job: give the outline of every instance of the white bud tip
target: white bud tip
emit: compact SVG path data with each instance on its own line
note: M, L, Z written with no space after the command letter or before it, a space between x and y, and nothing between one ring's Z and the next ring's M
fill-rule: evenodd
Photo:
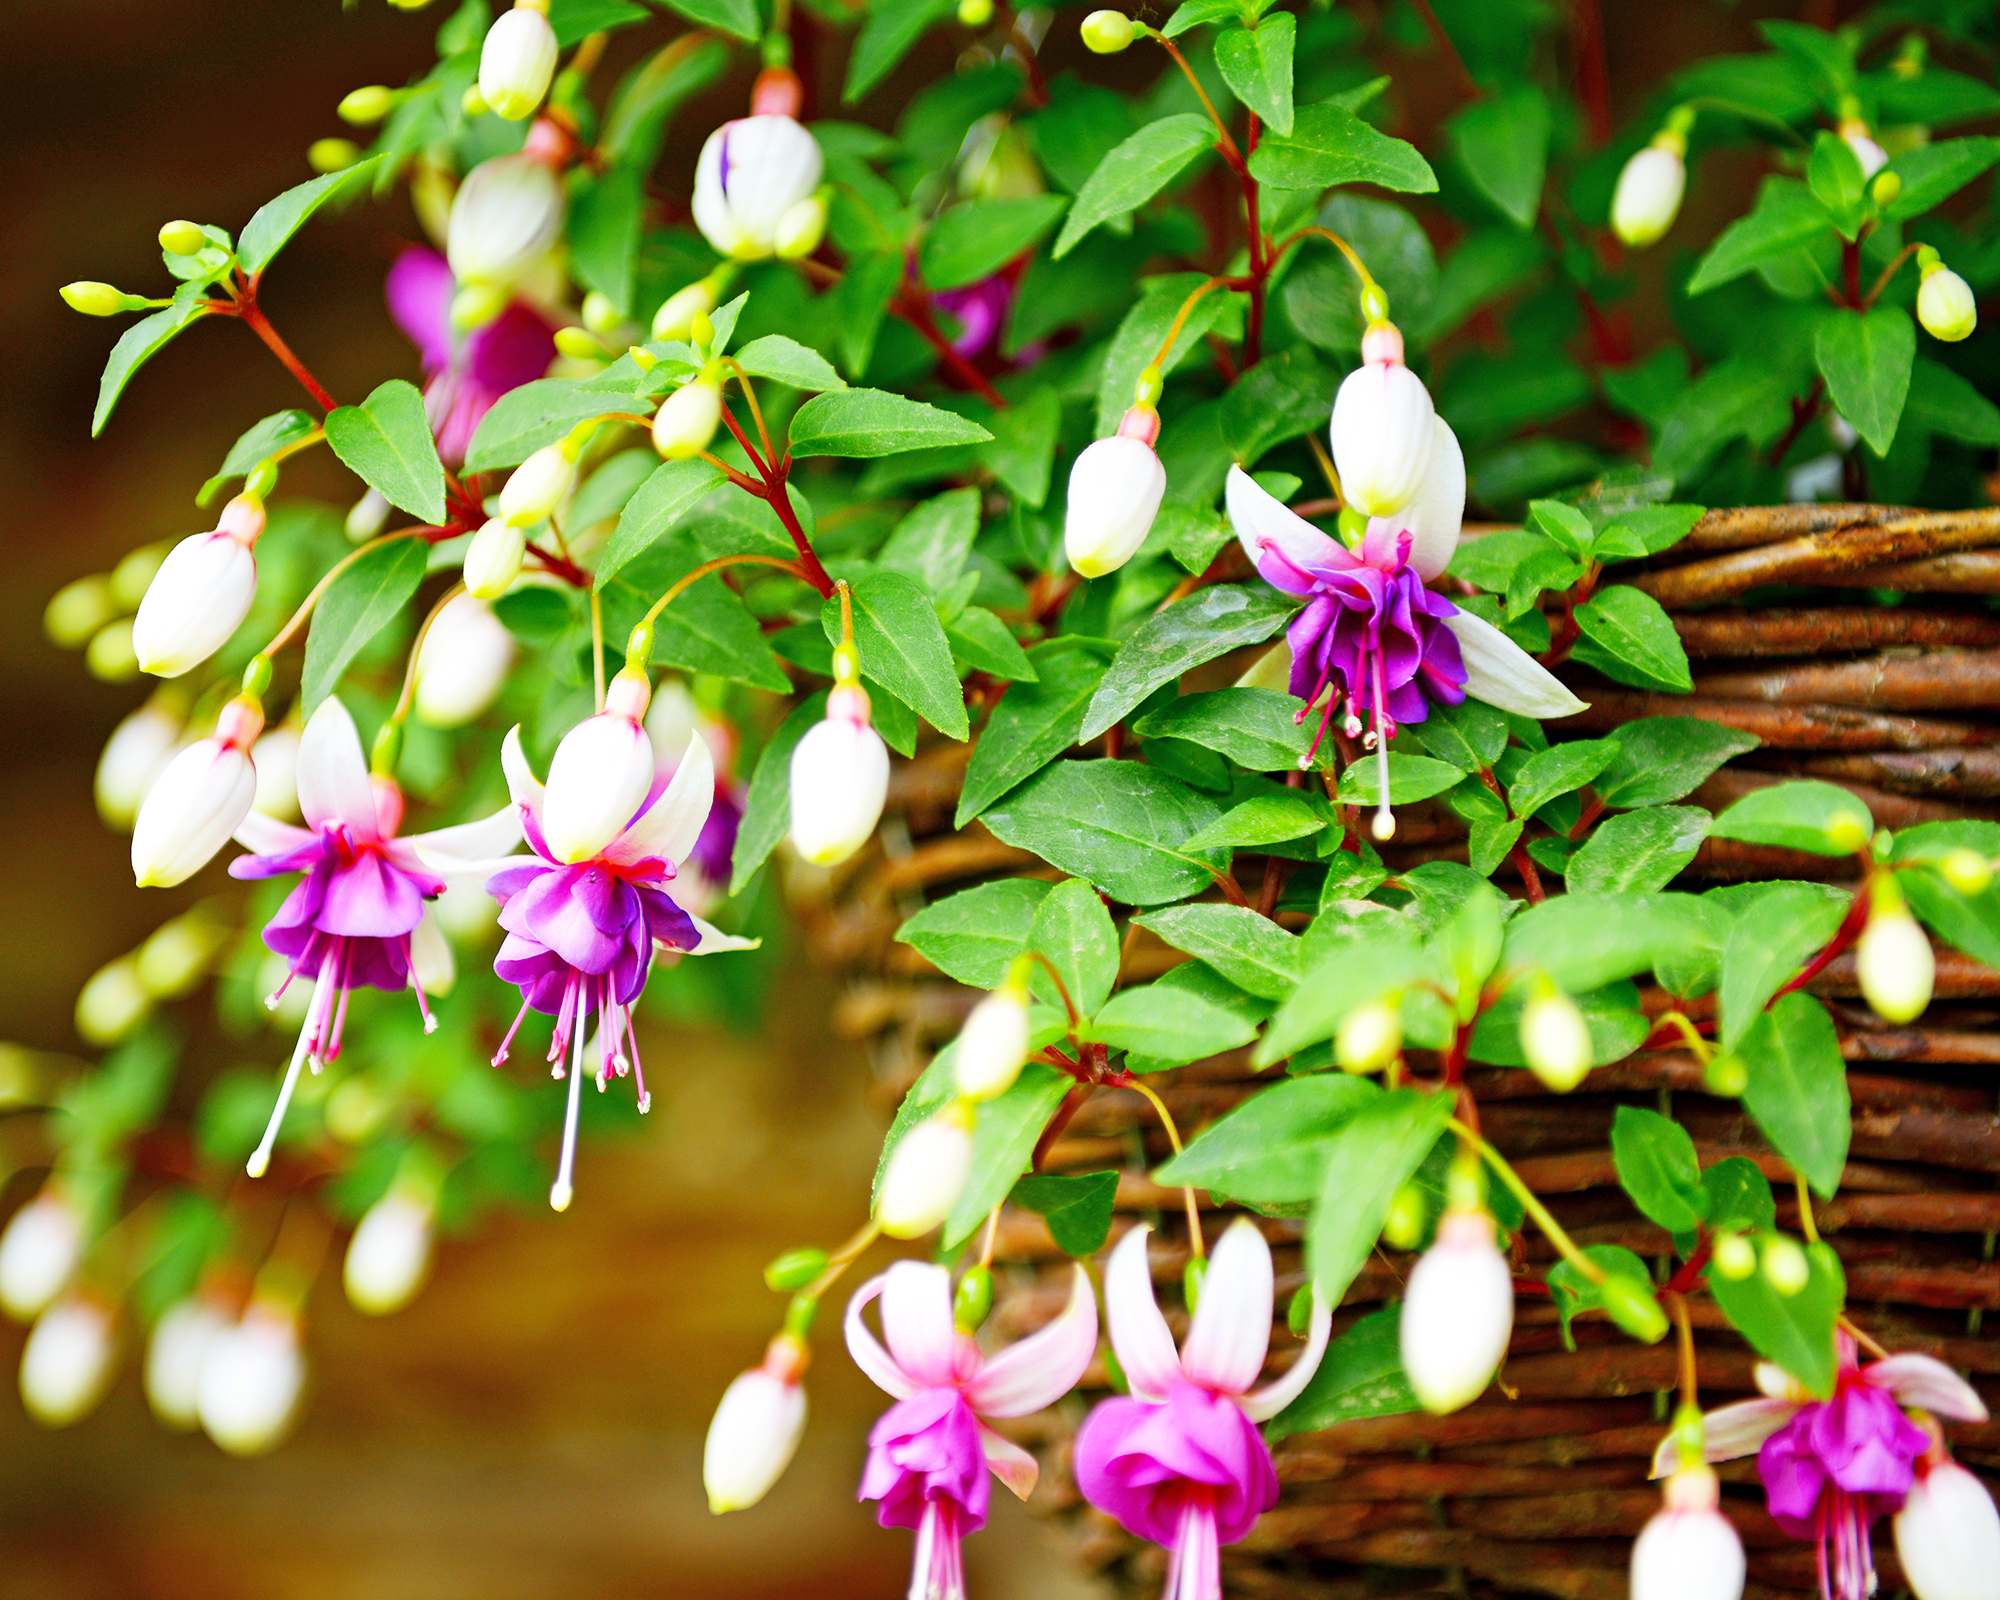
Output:
M253 1179L263 1177L267 1171L270 1157L268 1151L261 1148L253 1153L246 1164L246 1174Z
M552 1186L550 1193L550 1202L552 1209L559 1213L567 1210L573 1198L573 1185L565 1180L560 1180Z
M1385 807L1377 812L1372 821L1371 830L1374 839L1380 842L1386 842L1393 838L1396 828L1394 815Z

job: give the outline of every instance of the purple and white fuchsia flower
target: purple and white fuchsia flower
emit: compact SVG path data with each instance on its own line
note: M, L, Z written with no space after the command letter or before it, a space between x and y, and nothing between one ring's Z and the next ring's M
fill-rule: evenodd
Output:
M711 133L699 154L691 209L697 226L717 253L732 260L757 260L777 254L788 258L810 254L825 226L826 206L816 195L825 162L814 136L791 116L766 113L728 121Z
M1153 1294L1145 1226L1134 1228L1116 1247L1105 1272L1105 1297L1111 1340L1132 1395L1099 1403L1075 1439L1075 1475L1085 1498L1134 1534L1170 1549L1165 1600L1220 1600L1220 1546L1242 1540L1279 1495L1271 1454L1255 1424L1276 1415L1306 1387L1324 1354L1330 1329L1331 1308L1315 1304L1307 1345L1285 1376L1258 1390L1252 1388L1264 1365L1272 1323L1274 1289L1269 1246L1247 1217L1232 1224L1214 1250L1184 1346L1178 1351Z
M550 1202L559 1211L571 1201L577 1118L591 1013L599 1015L597 1078L602 1091L611 1075L634 1075L641 1112L649 1108L629 1012L644 987L656 949L695 954L754 947L754 942L723 934L683 909L665 890L696 846L712 806L713 764L705 745L695 736L669 783L644 786L609 839L585 855L557 854L548 840L547 815L553 788L545 789L528 765L516 727L503 742L503 766L532 857L497 863L486 887L501 904L499 920L506 936L494 964L499 976L522 990L523 1007L493 1061L503 1063L515 1033L531 1009L556 1018L549 1056L556 1077L570 1077L561 1159ZM566 735L565 745L605 714ZM559 748L552 780L566 767Z
M1074 1268L1071 1297L1063 1312L1045 1328L990 1357L982 1354L972 1335L954 1326L950 1275L946 1268L905 1260L860 1287L847 1307L845 1330L851 1355L864 1374L898 1401L873 1427L858 1499L880 1501L879 1524L916 1529L918 1535L910 1594L923 1600L964 1600L961 1539L984 1526L989 1498L988 1470L1024 1500L1033 1489L1039 1469L1034 1458L979 1419L1022 1417L1044 1409L1076 1385L1096 1348L1097 1312L1089 1277L1080 1265ZM880 1296L886 1351L862 1319L867 1305Z
M446 888L445 873L466 872L509 849L519 836L519 823L511 806L479 821L408 838L398 837L404 798L392 778L370 774L354 722L341 702L330 697L314 712L300 739L296 788L306 827L295 827L253 810L238 823L235 839L253 853L230 863L231 876L247 879L304 874L264 932L265 943L289 962L290 974L270 1004L298 977L313 982L312 999L267 1129L246 1170L255 1178L264 1173L303 1063L315 1072L339 1054L348 993L361 986L393 993L413 986L431 1027L423 990L426 977L449 959L440 932L424 906Z
M1841 1332L1834 1395L1818 1401L1777 1366L1760 1361L1755 1373L1763 1397L1723 1407L1704 1417L1704 1458L1712 1463L1756 1453L1771 1516L1786 1533L1818 1543L1822 1592L1834 1600L1866 1600L1877 1587L1870 1542L1874 1522L1900 1509L1916 1478L1915 1464L1932 1445L1932 1435L1904 1414L1908 1406L1954 1421L1986 1422L1989 1413L1977 1394L1951 1368L1928 1356L1905 1353L1859 1366L1854 1340ZM1670 1434L1654 1458L1653 1474L1661 1476L1678 1464L1674 1438Z

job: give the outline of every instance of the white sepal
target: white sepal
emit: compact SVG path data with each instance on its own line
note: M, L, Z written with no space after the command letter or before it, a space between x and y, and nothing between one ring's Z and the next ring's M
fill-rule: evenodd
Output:
M1448 1212L1440 1221L1435 1242L1410 1273L1402 1308L1399 1339L1402 1361L1415 1392L1427 1410L1441 1414L1460 1409L1483 1392L1506 1352L1513 1316L1512 1281L1506 1261L1495 1245L1493 1219L1482 1212Z
M84 1219L74 1204L51 1188L46 1188L14 1214L0 1238L0 1308L17 1321L28 1322L47 1308L70 1282L82 1257Z
M1621 172L1612 199L1611 220L1614 231L1627 246L1642 247L1656 242L1670 228L1678 212L1686 187L1686 168L1682 154L1669 146L1651 144L1633 154Z
M1917 1600L2000 1600L2000 1512L1982 1483L1968 1471L1947 1459L1920 1471L1894 1520L1896 1546L1906 1579Z
M1389 515L1403 508L1418 493L1435 440L1435 406L1422 381L1401 361L1370 361L1349 374L1338 389L1330 423L1330 441L1337 471L1348 503L1371 517Z
M241 1456L261 1455L282 1441L294 1419L306 1379L297 1316L282 1306L253 1302L241 1321L214 1334L203 1353L197 1396L198 1420L213 1441L229 1453Z
M147 794L135 822L130 857L138 886L170 886L186 880L210 861L249 813L256 791L255 769L246 750L213 736L183 749L166 767Z
M1458 641L1466 676L1466 693L1501 710L1542 719L1568 717L1588 708L1579 698L1495 626L1462 609L1443 620Z
M720 425L722 404L719 388L713 383L698 378L684 385L666 398L653 418L652 436L654 447L664 460L688 459L707 449Z
M242 624L254 601L257 579L254 555L242 541L226 532L216 531L184 538L170 551L150 583L132 624L132 648L142 670L163 677L179 677L218 651Z
M1154 449L1140 439L1114 435L1097 440L1080 453L1071 470L1065 514L1064 546L1071 565L1082 576L1093 579L1122 567L1141 546L1149 533L1166 488L1165 472Z
M548 784L542 793L540 819L545 839L557 861L576 862L599 853L633 821L655 781L655 759L651 744L638 720L609 710L586 719L564 736L551 762Z
M853 855L873 834L885 804L890 762L884 742L868 722L834 714L809 729L795 748L790 762L790 841L804 860L822 866L835 865Z
M505 119L520 122L534 113L547 93L560 51L556 36L544 10L518 5L498 18L487 31L482 47L478 79L480 96L491 110Z
M703 1462L704 1483L711 1511L717 1514L746 1509L758 1503L782 1475L795 1453L807 1420L807 1399L803 1386L761 1366L744 1372L731 1382L718 1405L706 1437Z
M1408 565L1426 582L1436 579L1445 569L1457 547L1462 527L1467 484L1463 453L1455 434L1441 416L1435 419L1432 449L1416 494L1407 505L1384 521L1391 527L1408 533L1412 539L1407 558Z
M262 734L251 748L251 757L255 773L255 787L252 809L254 813L284 821L296 821L300 815L297 781L301 731L297 725L287 722Z
M447 603L432 622L419 655L414 707L418 720L434 728L456 728L475 720L494 702L515 659L514 639L486 601L464 592Z

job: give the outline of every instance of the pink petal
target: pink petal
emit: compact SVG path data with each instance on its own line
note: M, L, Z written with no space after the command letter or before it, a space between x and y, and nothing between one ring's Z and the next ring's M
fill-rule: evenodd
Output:
M1025 1501L1033 1491L1038 1478L1039 1467L1034 1457L1025 1450L1002 1437L982 1422L977 1427L986 1462L994 1474L1020 1499Z
M950 1274L945 1267L907 1260L891 1265L882 1295L882 1319L885 1339L898 1365L920 1387L945 1386L954 1382L955 1332L952 1315Z
M339 700L329 696L313 714L301 736L296 775L301 810L308 826L316 831L330 824L343 824L355 842L371 842L378 836L375 798L359 737L351 716Z
M1180 1359L1184 1372L1194 1382L1219 1393L1240 1396L1249 1390L1260 1374L1268 1348L1273 1315L1273 1274L1269 1248L1253 1222L1241 1217L1230 1226L1214 1250Z
M1755 1453L1766 1439L1783 1427L1799 1409L1798 1404L1789 1400L1763 1398L1734 1403L1706 1414L1704 1418L1704 1459L1709 1463L1731 1460ZM1663 1439L1655 1454L1650 1476L1661 1477L1671 1474L1680 1464L1671 1433Z
M1921 1354L1907 1353L1888 1357L1862 1368L1862 1379L1875 1387L1887 1390L1901 1406L1924 1409L1949 1420L1982 1423L1989 1420L1988 1410L1976 1392L1949 1367L1933 1358Z
M511 796L516 805L526 809L540 828L544 786L534 775L523 750L520 737L520 729L517 724L505 737L502 748L502 765Z
M1277 1415L1302 1393L1319 1367L1329 1341L1332 1307L1319 1304L1316 1298L1309 1329L1307 1345L1284 1375L1271 1383L1242 1397L1241 1406L1252 1421L1263 1422Z
M714 788L714 764L707 746L698 733L692 736L686 754L678 763L665 792L602 853L617 864L631 864L651 858L679 865L691 852L712 807Z
M991 1357L962 1388L965 1397L979 1415L998 1417L1024 1416L1047 1407L1076 1385L1095 1351L1097 1334L1096 1302L1090 1279L1081 1264L1073 1269L1073 1292L1065 1309L1044 1328Z
M888 1277L885 1273L865 1282L849 1301L844 1320L844 1331L850 1354L856 1365L872 1382L899 1401L909 1398L920 1387L905 1374L869 1330L863 1317L864 1308L883 1291Z
M233 836L238 843L256 855L283 855L313 844L317 838L313 832L283 822L264 813L252 810L237 828Z
M1238 467L1232 467L1226 481L1226 503L1229 519L1246 554L1266 581L1288 594L1301 595L1311 591L1318 569L1350 570L1359 563L1343 546L1285 507Z
M1150 1228L1140 1225L1130 1230L1113 1251L1105 1272L1105 1306L1112 1345L1132 1393L1143 1400L1160 1401L1184 1376L1173 1338L1155 1300L1147 1251Z

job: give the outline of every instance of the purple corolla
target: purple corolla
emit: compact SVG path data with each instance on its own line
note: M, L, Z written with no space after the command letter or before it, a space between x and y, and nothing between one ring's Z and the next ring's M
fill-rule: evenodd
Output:
M479 821L414 837L398 837L404 799L393 778L370 774L353 719L339 700L329 697L314 713L300 738L295 779L305 827L294 827L253 809L238 827L234 837L253 853L230 863L231 875L244 880L304 874L263 933L268 946L289 961L290 977L313 982L312 1000L268 1127L247 1168L254 1178L264 1172L303 1062L316 1071L339 1054L348 993L359 986L395 992L414 985L423 1008L425 974L450 972L449 950L424 904L444 891L447 876L477 870L477 863L507 851L519 838L520 826L512 806Z
M1076 1480L1086 1499L1134 1534L1170 1550L1165 1600L1221 1600L1220 1547L1243 1538L1279 1495L1275 1468L1256 1423L1274 1416L1302 1392L1320 1363L1330 1331L1331 1308L1315 1305L1307 1346L1283 1377L1260 1389L1252 1389L1264 1365L1271 1330L1274 1292L1269 1247L1249 1219L1238 1219L1215 1248L1184 1346L1178 1350L1154 1298L1144 1226L1133 1229L1115 1248L1105 1274L1105 1300L1112 1344L1131 1388L1131 1397L1105 1400L1086 1418L1075 1444Z

